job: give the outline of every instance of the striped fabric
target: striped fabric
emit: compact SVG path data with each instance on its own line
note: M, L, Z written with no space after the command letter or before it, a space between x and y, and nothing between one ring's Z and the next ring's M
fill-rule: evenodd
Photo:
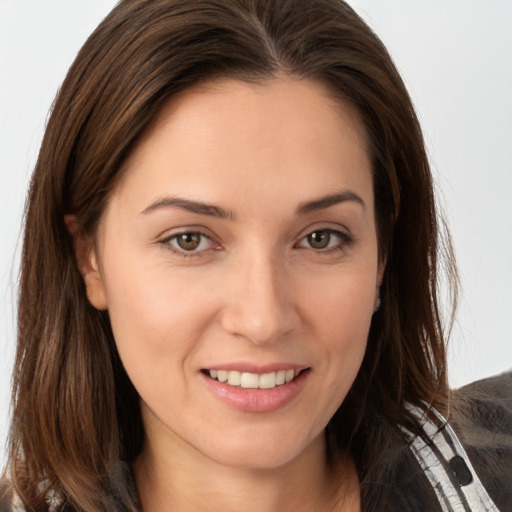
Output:
M434 408L429 408L430 415L424 410L417 407L409 406L408 408L421 423L426 436L432 442L428 443L420 436L415 436L405 428L401 427L409 441L411 450L423 470L435 492L442 512L499 512L478 477L458 438L446 420Z

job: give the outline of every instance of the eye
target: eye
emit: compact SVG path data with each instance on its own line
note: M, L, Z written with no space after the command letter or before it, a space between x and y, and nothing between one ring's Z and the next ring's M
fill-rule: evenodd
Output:
M210 248L213 242L205 235L199 232L183 232L170 236L161 242L169 246L174 251L180 253L188 252L189 253L202 251Z
M320 251L322 250L343 249L345 245L352 241L351 237L347 234L333 229L321 229L311 232L299 241L298 247L311 248Z

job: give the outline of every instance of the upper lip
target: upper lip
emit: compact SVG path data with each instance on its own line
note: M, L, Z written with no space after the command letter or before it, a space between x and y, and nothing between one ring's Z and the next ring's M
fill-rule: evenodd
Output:
M266 374L283 370L297 370L301 371L310 367L306 365L287 362L279 362L261 365L247 362L244 363L241 362L237 363L215 364L202 369L207 370L214 370L237 371L243 373Z

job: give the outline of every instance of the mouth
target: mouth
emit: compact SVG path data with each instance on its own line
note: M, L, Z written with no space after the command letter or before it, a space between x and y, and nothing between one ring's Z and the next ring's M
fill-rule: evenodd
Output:
M202 371L206 376L216 381L235 387L247 389L272 389L289 383L293 381L302 373L308 369L296 369L280 370L262 374L218 369L206 369Z

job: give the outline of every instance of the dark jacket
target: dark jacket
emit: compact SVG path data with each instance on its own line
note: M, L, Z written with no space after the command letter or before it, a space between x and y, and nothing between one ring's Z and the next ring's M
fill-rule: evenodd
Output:
M501 512L512 512L512 371L500 376L479 381L464 387L454 393L454 408L449 420L465 448L474 468L491 497Z
M476 475L484 486L488 494L500 512L512 512L512 371L499 376L475 382L453 392L448 422L462 444ZM428 479L425 471L420 465L411 451L410 443L395 432L389 432L390 441L382 451L382 467L377 469L376 474L387 475L386 481L372 482L373 489L367 495L372 497L372 503L363 504L363 510L381 510L387 512L430 512L443 510L435 491ZM456 490L464 491L464 485L467 475L456 474L458 467L450 467L450 461L442 462L446 469L446 473L456 485ZM459 505L460 508L445 508L463 512L476 511L481 512L486 509L481 507L469 508Z

